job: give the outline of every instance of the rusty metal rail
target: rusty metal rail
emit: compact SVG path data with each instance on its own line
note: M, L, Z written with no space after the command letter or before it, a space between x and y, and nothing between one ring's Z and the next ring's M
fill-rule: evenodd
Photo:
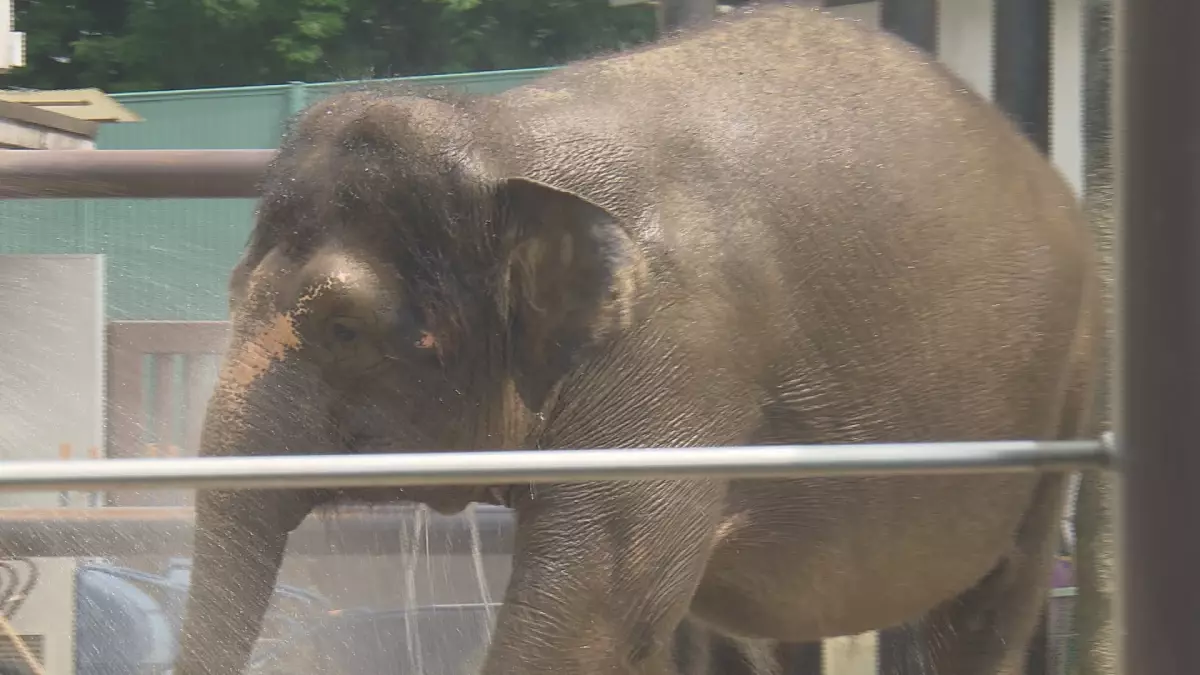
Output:
M194 514L192 508L170 507L107 507L99 508L0 509L0 559L16 557L79 557L149 555L158 556L187 556L191 553ZM403 538L397 536L404 522L415 518L415 508L407 506L374 506L369 508L341 507L337 511L309 517L289 538L289 554L307 556L340 555L384 555L405 553ZM467 516L451 517L430 512L423 545L430 555L470 555L472 542L471 523ZM510 555L514 520L510 511L499 507L478 505L474 517L478 530L480 549L483 554Z
M0 150L0 199L89 198L258 198L259 182L268 163L274 155L275 150L228 150Z

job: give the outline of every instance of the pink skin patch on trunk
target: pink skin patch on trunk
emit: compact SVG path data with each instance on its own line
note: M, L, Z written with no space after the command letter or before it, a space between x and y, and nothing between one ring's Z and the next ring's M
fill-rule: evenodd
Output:
M263 330L254 339L244 342L241 346L241 353L235 358L231 359L227 376L232 383L242 389L248 388L266 372L273 364L283 361L289 352L298 349L302 344L295 330L292 314L280 314Z

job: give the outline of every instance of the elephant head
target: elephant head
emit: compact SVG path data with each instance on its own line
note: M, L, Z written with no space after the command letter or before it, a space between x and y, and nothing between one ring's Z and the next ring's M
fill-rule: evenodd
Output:
M211 456L393 452L406 449L442 451L511 447L522 439L572 352L602 333L617 297L608 290L622 238L605 211L584 199L537 182L503 175L483 155L469 153L453 105L427 99L381 98L378 94L358 93L333 98L302 115L268 171L253 236L230 281L232 336L205 418L200 455ZM236 673L244 667L272 591L288 535L315 506L341 501L416 501L450 514L492 494L487 488L201 491L197 495L194 573L177 674Z

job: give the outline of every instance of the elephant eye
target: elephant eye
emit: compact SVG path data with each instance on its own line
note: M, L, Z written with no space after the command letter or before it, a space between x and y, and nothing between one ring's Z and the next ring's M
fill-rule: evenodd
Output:
M342 316L332 319L326 325L326 343L332 346L339 345L347 345L358 339L362 334L364 326L361 321L353 317Z
M330 330L332 337L337 341L345 343L357 339L359 333L357 329L351 326L347 322L340 320L335 320L332 324Z
M368 320L353 316L342 315L329 318L319 328L319 338L313 342L315 357L326 365L353 372L366 372L385 362L384 350L379 343L376 326Z

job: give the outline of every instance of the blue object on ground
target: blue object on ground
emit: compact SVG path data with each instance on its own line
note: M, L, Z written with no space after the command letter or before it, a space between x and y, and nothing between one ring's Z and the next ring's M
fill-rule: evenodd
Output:
M313 663L314 672L369 673L373 675L460 675L474 659L482 657L490 630L489 608L494 615L499 604L448 605L382 610L361 608L330 612L328 602L319 595L294 587L280 586L276 592L311 609L284 621L286 635L259 644L248 670L277 670L296 644L311 644L321 664ZM187 560L169 563L163 576L99 563L83 564L77 572L76 627L76 675L163 675L171 673L191 570Z
M76 573L76 675L153 675L169 669L173 654L174 630L159 605L148 593L129 581L113 575L104 566L84 565Z

